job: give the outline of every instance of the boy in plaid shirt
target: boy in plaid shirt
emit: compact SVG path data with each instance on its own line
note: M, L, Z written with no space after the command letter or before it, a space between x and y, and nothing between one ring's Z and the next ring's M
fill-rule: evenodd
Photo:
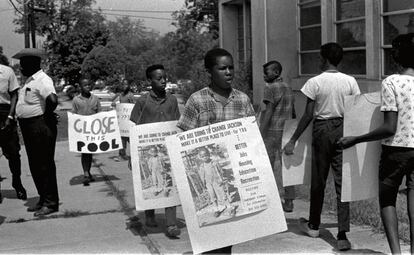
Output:
M284 190L284 203L282 204L284 212L293 212L293 201L295 197L295 190L294 186L288 186L283 189L282 176L281 145L285 120L290 119L295 115L294 110L294 97L293 92L290 86L282 80L280 76L282 71L282 65L277 61L271 61L263 65L264 79L267 84L265 85L263 101L266 105L266 107L262 114L262 117L260 121L260 129L269 157L280 193L281 195Z
M249 98L247 95L240 91L232 88L232 84L234 76L234 68L232 55L227 51L221 48L216 48L207 52L204 59L204 64L210 79L210 84L206 87L192 94L186 104L183 112L178 122L177 126L185 131L220 122L254 115L255 114ZM206 253L231 253L231 246L220 248Z

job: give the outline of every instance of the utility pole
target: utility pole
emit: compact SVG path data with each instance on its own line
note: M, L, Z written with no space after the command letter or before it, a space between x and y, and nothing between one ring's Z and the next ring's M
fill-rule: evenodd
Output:
M34 0L30 0L30 9L29 16L30 24L30 28L32 43L32 48L36 48L36 28L35 19Z
M28 2L27 0L23 2L23 8L24 30L24 42L25 48L30 48L30 35L29 18L29 11Z

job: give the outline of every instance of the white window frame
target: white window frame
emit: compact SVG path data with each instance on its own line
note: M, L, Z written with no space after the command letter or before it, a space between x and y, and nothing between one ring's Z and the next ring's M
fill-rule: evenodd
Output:
M393 11L389 12L384 12L383 8L384 4L384 0L380 0L380 14L381 24L380 28L381 30L380 37L381 63L381 78L388 76L385 72L385 50L387 49L391 49L393 45L389 44L385 44L384 39L384 18L387 17L400 15L405 14L409 14L414 13L414 8L402 10Z
M306 5L319 2L319 3L321 10L321 17L322 15L322 5L321 0L309 0L301 2L297 0L297 30L298 46L297 44L298 59L299 67L298 65L299 76L303 76L304 77L309 76L313 76L317 73L313 74L303 74L302 71L302 54L313 53L319 53L320 49L312 50L301 50L301 30L309 28L315 28L320 27L321 29L321 43L322 41L322 27L323 29L322 22L323 24L322 17L321 18L321 23L319 24L308 25L304 26L300 26L300 18L301 6Z

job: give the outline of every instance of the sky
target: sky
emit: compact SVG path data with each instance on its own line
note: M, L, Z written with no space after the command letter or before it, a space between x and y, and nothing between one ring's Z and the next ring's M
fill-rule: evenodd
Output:
M160 34L164 34L175 29L171 24L171 13L182 8L184 4L184 0L96 0L96 8L100 7L108 20L114 20L121 15L129 15L131 19L142 19L146 27L160 32ZM16 15L9 0L0 0L0 16L1 20L0 25L0 46L2 46L5 54L10 59L12 55L13 55L24 47L23 34L18 34L14 32L16 27L12 22ZM11 0L16 4L17 4L16 0ZM133 16L141 16L139 17L131 17Z

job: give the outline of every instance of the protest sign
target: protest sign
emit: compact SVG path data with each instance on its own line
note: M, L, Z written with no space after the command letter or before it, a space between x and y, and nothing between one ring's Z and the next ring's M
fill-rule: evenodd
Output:
M182 132L177 126L177 121L164 122L152 123L134 126L130 130L131 155L131 159L135 198L136 210L143 210L169 207L181 204L180 203L177 190L172 174L171 167L171 161L165 143L165 137Z
M306 129L299 138L296 144L293 155L287 155L282 152L282 172L283 186L290 186L295 185L310 184L311 177L312 145L312 123L310 123ZM282 146L288 143L293 134L296 129L298 124L298 120L294 119L286 120L282 139Z
M134 123L130 121L130 117L134 104L126 103L118 103L120 104L116 104L116 110L119 127L120 131L120 135L123 137L129 137L129 130L133 125L134 127Z
M69 150L73 152L86 153L102 153L121 149L122 147L118 124L115 110L114 111L101 112L93 115L86 116L75 114L68 112L68 126Z
M255 117L247 117L218 123L184 132L179 134L167 137L166 142L168 148L177 185L194 254L206 251L250 240L283 231L287 229L286 223L278 191L266 150L257 125Z
M345 202L361 200L372 198L378 196L378 169L381 150L381 141L371 141L373 142L360 143L343 151L342 189L341 201ZM344 128L344 136L355 136L367 133L379 127L383 122L383 115L380 111L380 106L381 100L379 92L345 97Z

